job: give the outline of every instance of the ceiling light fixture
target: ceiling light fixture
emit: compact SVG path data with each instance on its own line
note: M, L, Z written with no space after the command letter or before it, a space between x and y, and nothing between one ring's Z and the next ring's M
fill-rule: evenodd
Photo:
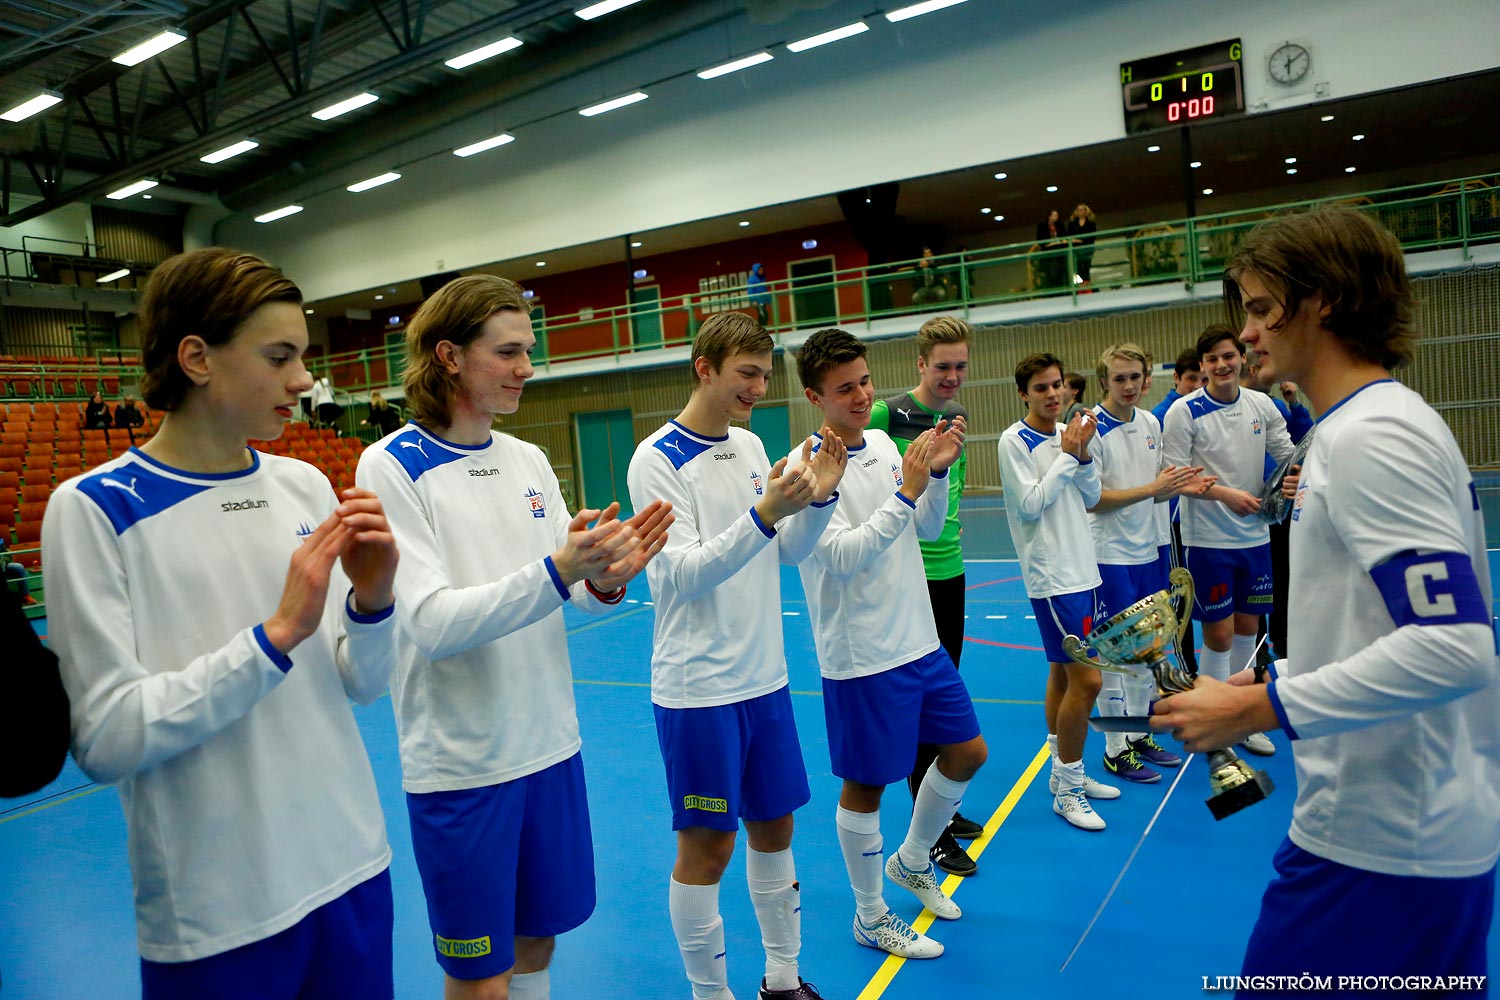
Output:
M894 23L953 6L965 1L963 0L923 0L925 1L885 13L887 20Z
M1356 172L1356 166L1349 166L1345 168L1345 173L1352 173Z
M709 80L771 61L774 57L769 52L764 51L700 71L696 75L703 80Z
M547 262L544 260L535 262L535 266L539 268L545 267Z
M355 183L347 186L346 190L352 193L360 193L401 179L402 175L394 171L390 171Z
M994 221L999 222L1004 221L1005 217L1006 216L997 214L992 217Z
M1210 188L1204 188L1201 193L1206 196L1212 195L1214 193L1214 189Z
M455 70L459 70L486 60L495 56L522 46L522 41L512 36L508 36L445 61L444 65Z
M461 157L466 157L513 142L516 138L512 135L503 133L454 150L454 155Z
M982 207L980 210L981 213L986 215L991 213L991 208L987 207Z
M315 315L315 310L310 308L304 309L305 315Z
M326 107L312 113L312 117L319 120L326 121L380 100L378 96L367 92L363 92L358 95Z
M586 21L595 19L637 3L640 0L601 0L599 2L577 9L574 12L577 17Z
M746 227L750 226L750 222L747 220L742 220L737 224L741 227Z
M792 52L798 53L869 31L868 25L862 20L832 30L798 40L787 44L787 49Z
M128 276L131 272L129 268L121 268L101 276L97 279L99 283L110 282Z
M632 248L641 248L643 245L643 243L638 241L634 241L630 244Z
M648 95L644 92L638 91L631 94L616 98L594 105L580 109L578 113L582 116L591 117L598 115L648 99Z
M122 200L142 192L158 186L158 181L149 179L142 179L107 194L107 198L113 200Z
M300 205L288 205L254 217L254 222L265 224L302 212L304 207Z
M1287 168L1286 173L1288 175L1294 175L1298 173L1297 167Z
M1335 116L1330 114L1321 116L1320 121L1326 123L1335 120Z
M1294 164L1298 162L1298 158L1294 156L1292 157L1285 157L1284 163L1289 165Z
M1361 141L1365 139L1365 134L1354 134L1352 137L1353 141Z
M1058 191L1058 186L1054 185L1050 185L1046 187L1047 192L1054 193Z
M1008 175L1006 172L998 172L993 176L997 180L1003 180L1007 179Z
M1190 162L1189 167L1195 169L1202 167L1202 161L1195 160Z
M1161 145L1151 145L1147 147L1147 153L1155 153L1161 150Z
M258 147L259 143L247 139L219 149L200 157L200 162L213 164L218 163Z
M64 97L59 93L45 89L42 93L19 104L0 114L0 120L12 122L20 122L61 102Z
M375 294L374 297L375 301L381 301L385 298L383 294Z
M185 41L187 34L173 30L167 30L112 57L113 62L126 66L134 66Z

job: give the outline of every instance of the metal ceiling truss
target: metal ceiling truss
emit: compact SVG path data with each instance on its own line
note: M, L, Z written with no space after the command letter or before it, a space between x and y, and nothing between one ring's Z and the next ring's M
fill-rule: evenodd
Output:
M367 0L368 12L359 7L332 20L329 0L318 0L310 16L300 16L295 0L222 0L174 24L186 34L191 73L183 74L181 57L173 57L176 74L160 55L132 68L105 61L63 88L61 136L53 143L46 123L37 123L37 141L30 153L4 153L0 173L0 226L13 226L76 201L90 200L132 182L196 160L202 153L304 118L316 109L363 88L374 87L429 65L465 42L506 29L515 31L573 9L571 0L529 0L436 37L425 38L429 11L445 0ZM338 56L359 55L356 47L385 35L398 51L314 86L315 71ZM23 163L42 198L29 206L11 212L14 173L11 160ZM280 7L272 17L285 22L285 43L279 47L268 38L255 12ZM279 86L287 97L265 108L264 93ZM169 96L153 101L150 91L156 73ZM98 151L78 149L82 131L97 141ZM205 51L218 53L216 64L206 66ZM140 2L110 4L110 8L144 7ZM70 159L76 182L68 186ZM152 7L175 6L163 0Z

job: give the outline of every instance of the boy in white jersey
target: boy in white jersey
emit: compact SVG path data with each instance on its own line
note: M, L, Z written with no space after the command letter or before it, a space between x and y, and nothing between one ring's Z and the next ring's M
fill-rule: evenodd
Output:
M1448 427L1419 396L1390 379L1389 371L1414 354L1413 303L1401 247L1390 233L1353 208L1325 208L1264 223L1251 233L1226 266L1225 300L1246 315L1244 333L1271 378L1296 381L1320 416L1315 438L1293 492L1288 659L1276 661L1269 684L1261 671L1242 671L1224 685L1200 677L1194 690L1159 702L1153 724L1179 733L1193 751L1225 746L1260 728L1279 725L1291 738L1299 786L1290 830L1275 859L1279 877L1269 885L1245 956L1244 975L1395 976L1467 977L1465 989L1482 989L1500 840L1500 688L1484 527L1473 479Z
M51 635L72 704L74 756L95 781L118 783L127 824L145 1000L364 998L392 997L390 853L374 779L348 700L369 704L385 689L393 665L395 544L378 499L366 489L333 494L322 472L300 461L251 451L246 441L278 438L311 379L300 359L309 342L298 288L265 261L216 247L171 257L152 273L142 305L143 399L166 414L151 441L59 487L47 509L42 538Z
M1202 490L1213 484L1211 478L1199 476L1203 469L1163 464L1160 426L1152 413L1135 405L1148 388L1152 360L1144 348L1132 343L1113 344L1102 353L1096 368L1105 400L1094 410L1099 431L1089 450L1098 466L1102 493L1088 513L1100 578L1100 619L1110 618L1139 600L1168 586L1166 567L1161 558L1161 520L1168 500L1188 490ZM1181 758L1157 744L1150 733L1106 733L1105 770L1139 784L1159 781L1161 775L1147 763L1176 768ZM1133 675L1101 672L1100 714L1107 716L1145 716L1156 690L1150 674Z
M1289 458L1294 449L1283 417L1268 395L1240 389L1239 375L1246 349L1232 328L1214 324L1201 334L1197 345L1207 385L1171 405L1164 427L1164 457L1168 464L1201 466L1218 481L1202 493L1186 494L1179 508L1186 566L1193 576L1195 591L1194 618L1202 624L1204 647L1200 656L1200 672L1220 680L1228 679L1232 662L1237 668L1248 662L1256 648L1260 618L1270 611L1274 598L1268 524L1257 517L1269 456L1277 463ZM1274 743L1259 732L1246 738L1245 749L1261 756L1275 753Z
M1050 666L1044 708L1052 757L1050 782L1054 811L1077 828L1102 831L1106 823L1092 808L1086 798L1117 798L1120 790L1087 778L1082 760L1090 711L1101 690L1100 670L1072 661L1061 645L1065 635L1087 636L1097 615L1097 591L1100 581L1086 509L1098 503L1100 495L1099 473L1088 452L1097 426L1091 412L1081 413L1059 431L1065 382L1062 361L1046 353L1024 357L1015 370L1017 390L1028 411L1026 417L1007 428L999 442L1000 467L1008 522Z
M812 1000L819 994L799 977L800 903L791 846L793 811L811 798L792 713L782 641L779 566L806 558L833 514L847 451L828 430L815 458L805 441L800 465L790 470L785 458L771 465L757 436L729 422L748 420L753 405L765 394L773 367L772 340L760 325L743 313L723 313L706 320L693 344L694 393L681 414L638 444L627 477L634 502L659 496L673 503L679 526L648 572L656 616L652 665L652 699L677 836L677 854L669 889L670 918L695 999L730 1000L718 885L732 854L740 820L748 834L747 879L767 958L760 997Z
M448 1000L539 1000L549 995L549 966L557 935L583 924L595 906L591 836L562 605L600 613L620 604L626 584L661 547L671 513L660 503L645 504L629 523L616 520L618 505L569 517L550 463L539 449L491 429L495 416L518 410L535 341L522 288L502 277L475 275L452 280L424 303L408 326L405 398L413 423L369 447L360 458L356 480L388 496L388 515L406 556L395 581L405 642L392 686L413 842ZM555 856L568 857L567 866L547 864Z
M836 819L839 841L856 899L854 935L857 942L908 959L940 956L942 945L914 931L888 908L881 893L882 848L879 809L885 786L908 776L920 742L938 746L938 755L919 787L907 837L885 866L886 873L941 919L957 919L962 913L939 887L930 851L954 814L968 784L988 755L970 696L939 638L926 588L911 589L924 573L918 537L936 538L942 532L948 508L947 472L962 453L962 431L943 420L914 438L903 454L885 432L868 428L874 396L864 344L843 330L829 329L812 334L798 353L798 373L806 394L850 453L838 505L812 556L798 565L809 603L823 681L824 704L833 772L844 780ZM855 582L876 577L890 582L898 597Z

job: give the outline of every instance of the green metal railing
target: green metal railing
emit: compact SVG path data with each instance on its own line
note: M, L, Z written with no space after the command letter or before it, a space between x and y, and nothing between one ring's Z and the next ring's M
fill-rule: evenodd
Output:
M775 334L824 325L835 325L940 310L967 316L974 307L1041 298L1075 297L1103 289L1170 284L1192 285L1221 278L1224 264L1249 229L1276 212L1322 204L1347 203L1372 213L1399 238L1405 250L1457 249L1468 260L1475 245L1500 242L1500 175L1489 175L1158 222L1143 226L1098 231L1090 248L1074 243L1055 250L1040 250L1034 242L1018 243L901 262L837 270L815 278L770 281L752 302L749 288L718 289L667 298L648 306L616 305L537 320L535 363L542 372L564 362L649 353L690 344L701 322L715 311L755 311L758 304L766 307L766 328ZM310 365L346 392L395 385L399 346L336 354L313 360ZM1091 253L1094 279L1085 286L1074 279L1082 253ZM650 330L650 342L637 342L635 330Z

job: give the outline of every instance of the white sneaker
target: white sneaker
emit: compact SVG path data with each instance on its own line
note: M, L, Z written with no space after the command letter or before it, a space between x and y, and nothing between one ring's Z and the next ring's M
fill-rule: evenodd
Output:
M928 910L941 919L956 920L962 915L961 909L943 893L937 882L935 866L929 859L924 869L914 870L905 865L897 851L892 853L886 865L886 875L896 884L911 891Z
M1087 797L1104 800L1118 798L1122 794L1118 787L1107 785L1097 781L1085 774L1083 781L1083 792ZM1060 793L1060 786L1058 778L1054 772L1049 779L1049 791L1055 796Z
M1054 795L1053 810L1074 826L1084 830L1095 831L1103 830L1106 825L1104 819L1093 811L1081 787Z
M1241 741L1241 745L1249 752L1261 756L1271 756L1275 754L1276 750L1275 746L1269 738L1263 733L1252 733Z
M856 914L853 926L854 937L859 944L903 958L916 959L929 959L943 955L944 945L916 931L894 913L889 912L872 926L865 926Z

